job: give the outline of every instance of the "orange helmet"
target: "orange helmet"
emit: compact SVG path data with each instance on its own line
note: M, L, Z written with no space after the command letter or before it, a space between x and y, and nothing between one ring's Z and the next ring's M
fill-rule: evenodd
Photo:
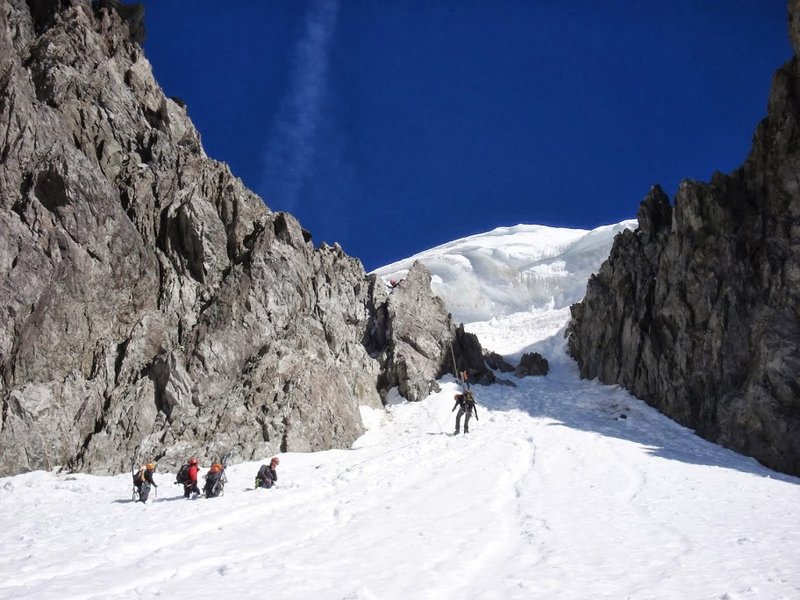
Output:
M146 464L146 470L150 470L151 471L156 469L156 463L152 462Z

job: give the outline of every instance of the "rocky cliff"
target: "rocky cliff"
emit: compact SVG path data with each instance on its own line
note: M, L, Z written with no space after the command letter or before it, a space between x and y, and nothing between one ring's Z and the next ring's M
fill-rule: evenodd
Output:
M441 303L431 295L429 275L421 264L405 288L390 295L380 280L365 274L361 263L335 246L314 248L309 235L290 214L272 212L222 164L207 157L183 103L163 96L140 46L144 33L141 8L109 0L5 0L0 7L0 312L0 398L0 475L61 465L103 473L126 469L133 454L175 465L191 452L207 460L229 450L242 460L282 451L307 451L349 446L362 431L358 405L381 406L382 396L394 385L413 400L428 392L452 362L446 352L458 333Z
M608 260L590 281L584 301L572 307L572 321L568 332L570 353L578 360L582 376L619 384L704 437L754 457L773 468L800 476L800 178L800 61L800 1L789 2L790 35L796 55L774 75L767 116L757 127L750 155L742 167L730 175L716 174L710 183L683 181L672 205L659 187L652 188L639 209L639 230L618 235Z

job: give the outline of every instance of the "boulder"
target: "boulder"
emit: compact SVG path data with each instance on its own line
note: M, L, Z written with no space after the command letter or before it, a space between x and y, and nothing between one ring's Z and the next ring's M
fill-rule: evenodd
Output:
M518 365L514 370L514 375L520 378L530 376L544 376L548 374L549 370L549 365L547 360L540 354L536 352L523 354Z
M495 352L489 352L484 354L484 359L487 366L494 370L499 370L504 373L508 373L512 372L516 369L510 364L499 354Z

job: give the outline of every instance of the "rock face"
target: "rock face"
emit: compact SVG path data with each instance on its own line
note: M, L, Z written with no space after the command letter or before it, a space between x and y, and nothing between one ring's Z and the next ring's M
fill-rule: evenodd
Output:
M485 356L486 365L493 369L506 373L514 372L515 368L510 364L499 354L495 352L486 352L484 356Z
M307 451L349 446L363 430L358 405L378 406L389 387L396 386L411 400L425 395L448 368L447 347L459 336L447 312L423 285L424 271L415 276L419 281L389 295L382 284L337 246L313 248L310 237L290 214L272 212L221 164L208 158L182 103L163 96L139 45L144 35L141 8L116 2L7 0L0 7L0 337L0 476L59 465L102 473L126 469L134 454L175 466L190 453L209 460L231 449L235 458L250 459L281 451Z
M385 301L380 302L381 309L374 322L367 345L372 355L380 358L384 374L378 386L383 396L393 387L397 387L401 395L413 402L440 390L435 380L448 372L455 374L455 370L469 372L472 379L484 385L493 382L494 376L483 360L483 351L476 336L464 331L463 325L454 330L451 318L440 299L431 295L431 272L420 262L415 262L406 277L388 293L377 277L378 284L387 296Z
M572 307L572 322L568 332L570 353L578 360L582 376L622 385L700 435L751 456L775 469L800 476L800 182L800 64L796 55L774 77L766 118L757 127L751 152L744 165L729 176L716 174L710 183L683 181L672 208L666 195L655 186L646 197L639 211L639 230L618 235L608 261L590 281L585 299ZM800 1L790 1L790 31L795 52L800 48Z
M523 354L518 365L514 371L515 376L520 378L530 376L544 376L548 374L549 370L549 363L541 354L534 352Z

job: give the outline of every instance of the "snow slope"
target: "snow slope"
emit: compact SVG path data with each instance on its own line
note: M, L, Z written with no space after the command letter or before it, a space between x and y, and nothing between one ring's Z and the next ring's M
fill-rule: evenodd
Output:
M108 477L38 472L0 479L0 598L72 599L149 598L407 599L610 598L800 599L800 479L777 474L749 459L705 441L618 388L579 379L575 364L565 356L562 329L568 315L555 290L552 304L521 312L514 308L536 304L519 289L496 293L496 269L526 256L567 254L587 236L561 231L507 247L495 238L490 269L467 277L479 288L476 297L509 299L498 312L470 325L485 345L512 357L528 347L544 352L553 367L548 377L516 380L517 386L476 387L479 416L467 436L452 437L454 380L444 379L441 392L413 405L396 396L385 411L363 410L367 433L349 450L282 455L277 489L249 491L260 462L232 465L224 498L183 500L173 474L157 473L159 496L146 505L130 502L130 474ZM480 249L473 236L448 248L458 272ZM542 281L528 291L578 289L553 267L553 281ZM594 251L597 265L609 247L605 242ZM439 256L440 274L448 269L448 259Z
M589 275L597 270L608 255L614 236L624 229L636 229L637 220L628 220L615 225L604 226L593 230L555 228L537 225L520 225L500 228L447 243L378 269L374 272L388 281L402 279L416 260L423 262L432 272L432 290L444 300L457 322L470 323L521 312L564 309L584 296Z

